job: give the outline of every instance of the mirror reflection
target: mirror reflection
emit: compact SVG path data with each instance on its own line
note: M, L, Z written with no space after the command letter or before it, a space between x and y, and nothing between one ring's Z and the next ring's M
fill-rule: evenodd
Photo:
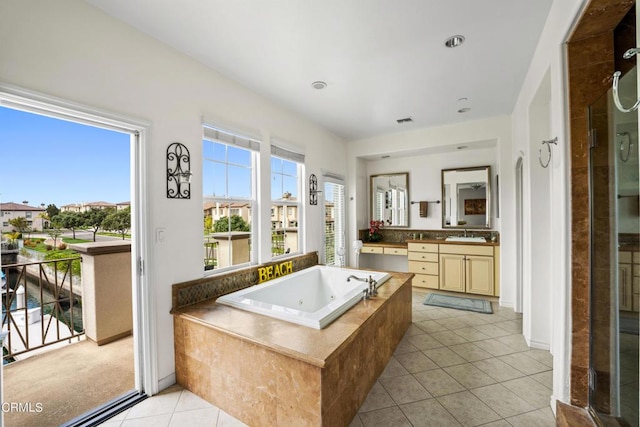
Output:
M442 228L490 228L490 208L491 204L490 191L490 166L484 166L470 168L442 170Z
M393 174L371 175L371 220L384 221L384 226L403 227L409 227L409 191L408 187L409 183L409 173L395 173Z

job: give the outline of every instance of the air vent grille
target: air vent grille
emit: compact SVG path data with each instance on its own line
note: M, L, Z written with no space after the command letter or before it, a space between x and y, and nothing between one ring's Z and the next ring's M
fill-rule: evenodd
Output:
M405 118L397 119L397 123L400 124L408 123L413 122L413 119L411 117L407 117Z

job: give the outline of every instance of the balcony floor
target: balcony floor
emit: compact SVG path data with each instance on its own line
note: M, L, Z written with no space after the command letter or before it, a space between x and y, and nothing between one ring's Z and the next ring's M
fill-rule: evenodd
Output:
M99 347L91 341L85 340L4 366L3 390L5 402L30 403L35 410L35 403L42 403L43 412L4 412L5 425L14 426L22 425L31 426L59 425L80 415L133 389L134 379L133 338L130 336Z

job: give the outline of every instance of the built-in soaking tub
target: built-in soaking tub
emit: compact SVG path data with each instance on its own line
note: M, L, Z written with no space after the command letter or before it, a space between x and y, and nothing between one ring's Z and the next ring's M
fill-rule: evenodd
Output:
M213 298L173 310L176 380L182 386L248 425L348 427L411 324L412 294L411 281L414 274L392 272L373 298L358 302L324 329L316 329L220 304ZM357 277L368 277L369 271L356 271ZM268 285L253 286L256 291Z
M323 329L363 298L364 291L369 284L352 277L368 280L370 276L379 288L391 275L383 272L348 269L318 265L269 281L264 284L244 289L218 298L218 303L317 329Z

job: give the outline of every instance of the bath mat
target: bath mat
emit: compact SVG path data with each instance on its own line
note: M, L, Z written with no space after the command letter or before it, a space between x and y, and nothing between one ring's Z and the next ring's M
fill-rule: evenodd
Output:
M427 296L424 302L425 305L429 305L448 308L470 311L488 314L492 314L493 313L490 301L479 299L469 298L438 294L430 293Z

